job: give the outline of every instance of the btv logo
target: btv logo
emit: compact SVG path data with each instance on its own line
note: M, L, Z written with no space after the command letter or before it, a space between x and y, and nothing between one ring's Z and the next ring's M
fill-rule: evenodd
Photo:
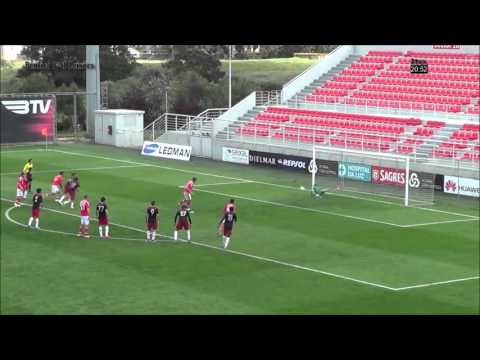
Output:
M52 99L47 100L31 100L8 100L2 101L2 104L9 110L17 114L23 115L31 113L36 114L39 112L43 114L47 113L50 109ZM30 109L30 104L31 106L31 112Z
M445 187L446 191L451 192L456 192L457 188L457 184L453 181L452 180L448 180L445 185Z

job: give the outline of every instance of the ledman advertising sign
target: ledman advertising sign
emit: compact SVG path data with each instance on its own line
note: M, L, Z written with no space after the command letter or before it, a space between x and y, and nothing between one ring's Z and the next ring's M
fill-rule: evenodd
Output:
M186 146L174 144L170 144L153 142L145 141L141 153L142 155L158 157L187 161L191 160L190 159L192 148L191 146Z

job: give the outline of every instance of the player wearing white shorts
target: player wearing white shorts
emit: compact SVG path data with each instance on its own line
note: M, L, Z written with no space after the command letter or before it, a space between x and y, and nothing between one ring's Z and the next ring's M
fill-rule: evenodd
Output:
M83 199L80 203L80 211L81 219L80 230L78 236L83 236L87 238L89 238L88 230L89 222L89 215L90 203L88 199L88 195L84 195Z
M22 198L25 198L27 192L28 184L23 172L22 172L18 178L17 179L16 194L16 198L15 207L20 207Z
M61 187L62 187L64 171L60 171L58 175L56 175L52 181L51 188L51 194L56 195L58 195L60 192Z

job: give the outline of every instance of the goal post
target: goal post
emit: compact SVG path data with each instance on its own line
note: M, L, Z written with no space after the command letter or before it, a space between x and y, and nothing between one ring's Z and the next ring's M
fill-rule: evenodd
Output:
M319 191L333 193L340 192L353 198L380 198L385 202L393 202L402 204L406 206L421 206L433 204L434 194L435 175L412 170L409 156L386 153L337 148L314 145L312 153L312 162L315 168L311 172L311 189L313 194L317 195ZM327 173L320 171L323 162L337 163L337 170L334 176L332 172Z

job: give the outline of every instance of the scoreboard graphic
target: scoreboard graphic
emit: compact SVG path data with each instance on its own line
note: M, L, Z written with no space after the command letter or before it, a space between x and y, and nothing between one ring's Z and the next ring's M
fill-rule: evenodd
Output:
M54 141L55 135L56 99L54 95L41 95L18 95L0 96L0 113L1 135L1 143L39 142L42 141Z

